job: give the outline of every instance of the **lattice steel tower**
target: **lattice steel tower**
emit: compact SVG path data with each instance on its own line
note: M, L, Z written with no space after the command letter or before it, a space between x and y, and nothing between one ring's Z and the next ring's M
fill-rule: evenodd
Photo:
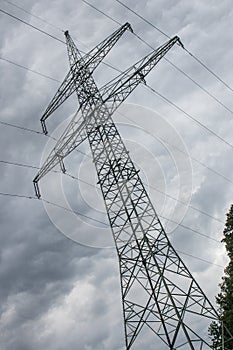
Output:
M148 327L153 332L162 340L166 349L183 349L202 350L212 348L207 340L199 335L195 327L204 318L217 321L219 316L171 244L164 230L136 169L112 119L112 115L119 106L141 82L145 84L145 77L175 44L183 46L177 36L172 39L139 61L100 89L96 85L92 73L126 30L132 30L130 25L126 23L87 54L82 56L66 30L65 34L70 65L70 69L63 82L43 115L41 119L43 130L47 134L45 121L72 93L76 91L82 116L75 115L33 181L37 196L40 197L38 181L59 163L65 172L63 159L86 139L88 139L98 177L98 183L101 189L114 239L119 259L124 320L126 349L133 349L138 336L144 327Z

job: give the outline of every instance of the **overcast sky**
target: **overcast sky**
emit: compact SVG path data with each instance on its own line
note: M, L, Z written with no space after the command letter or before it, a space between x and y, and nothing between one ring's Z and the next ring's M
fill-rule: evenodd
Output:
M119 350L124 348L124 338L118 262L94 168L87 142L79 149L85 153L73 152L66 161L67 172L80 180L52 172L41 181L42 198L66 207L69 211L44 203L40 200L5 196L1 196L0 291L0 341L2 350L58 350L72 349ZM146 186L157 211L175 247L213 304L227 259L224 248L220 242L226 214L232 202L232 190L233 148L177 110L144 86L139 86L114 116L115 121ZM65 45L0 12L0 121L40 131L40 118L60 83L18 67L4 60L10 60L61 82L69 68ZM202 0L153 0L141 1L125 0L126 4L170 36L178 35L187 49L200 59L228 84L233 87L233 39L232 30L233 16L232 1ZM221 105L167 61L162 60L147 77L147 84L184 110L227 142L232 143L233 111L232 92L208 72L180 47L176 46L165 56L225 106ZM79 49L88 51L120 26L105 17L80 0L55 0L51 1L15 0L15 4L42 18L44 22L33 17L5 1L0 0L0 8L63 40L62 30L69 30ZM0 160L39 167L55 142L46 136L0 124ZM167 38L113 0L90 0L91 3L121 23L130 22L135 32L153 47L163 44ZM120 70L127 68L152 50L131 33L127 31L104 60ZM35 197L32 182L37 170L1 163L1 192ZM47 122L49 134L57 138L79 105L74 95ZM111 68L101 65L95 73L96 83L100 86L117 74ZM155 349L155 337L150 335L133 348ZM157 350L164 349L158 345ZM183 228L190 227L193 231Z

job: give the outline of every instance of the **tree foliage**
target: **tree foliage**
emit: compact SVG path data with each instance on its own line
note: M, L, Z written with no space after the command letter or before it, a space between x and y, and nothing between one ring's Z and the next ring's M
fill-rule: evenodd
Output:
M233 205L232 205L227 216L225 227L223 233L224 237L221 241L225 243L227 254L230 260L228 266L224 269L225 274L220 285L220 293L216 296L216 301L219 307L220 323L213 322L210 327L210 334L212 338L213 344L213 349L218 350L233 350L233 337L232 339L233 331ZM224 326L222 329L222 324Z

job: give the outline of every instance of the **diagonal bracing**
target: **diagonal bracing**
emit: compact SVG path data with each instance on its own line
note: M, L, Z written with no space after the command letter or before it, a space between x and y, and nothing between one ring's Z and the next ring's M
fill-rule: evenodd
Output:
M98 177L98 183L102 192L119 259L124 320L126 349L132 349L143 329L147 328L158 336L168 349L182 349L203 350L212 348L207 340L201 337L196 326L204 319L218 321L218 314L171 244L164 230L140 178L139 172L135 167L116 127L111 116L119 106L141 82L145 83L145 77L175 44L181 45L179 38L175 37L136 63L130 68L99 90L92 75L93 68L86 63L93 55L82 56L76 47L68 32L65 32L70 66L70 81L72 85L73 92L76 91L79 102L79 109L82 115L79 119L75 116L64 132L62 136L33 181L39 197L38 181L57 164L61 161L86 138L89 142ZM98 51L94 51L98 62ZM61 96L57 93L58 102Z

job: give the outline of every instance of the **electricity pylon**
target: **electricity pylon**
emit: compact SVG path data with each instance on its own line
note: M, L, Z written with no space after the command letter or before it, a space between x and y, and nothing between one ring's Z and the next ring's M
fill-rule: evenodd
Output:
M108 51L104 51L101 43L86 56L82 56L67 31L65 33L70 65L70 70L42 118L43 129L46 133L44 121L72 92L76 91L79 102L79 110L82 115L80 119L75 115L33 181L37 196L40 197L38 181L59 163L65 172L63 159L83 141L88 138L98 177L98 183L101 189L114 239L119 259L125 333L126 350L130 350L143 328L147 327L159 337L168 349L181 349L202 350L212 348L207 340L198 334L198 325L202 324L203 319L219 321L218 314L173 247L164 230L136 169L112 119L112 115L119 106L141 82L145 83L145 77L171 48L176 44L182 45L177 35L166 43L139 61L99 90L92 75L93 70L102 60ZM111 36L106 40L109 50L125 30L131 28L126 24ZM93 59L96 63L92 66Z

